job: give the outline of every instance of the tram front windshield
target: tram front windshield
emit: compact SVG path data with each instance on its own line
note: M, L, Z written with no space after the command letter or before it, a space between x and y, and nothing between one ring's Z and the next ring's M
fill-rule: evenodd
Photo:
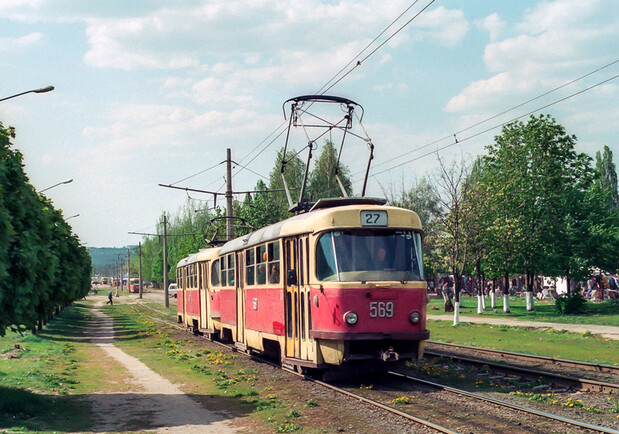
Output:
M323 234L319 239L316 251L316 273L319 281L400 281L423 280L423 268L421 252L421 234L412 231L364 230L334 231Z

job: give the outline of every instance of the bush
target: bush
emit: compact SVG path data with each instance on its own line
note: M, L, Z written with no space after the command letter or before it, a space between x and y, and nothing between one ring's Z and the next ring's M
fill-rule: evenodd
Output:
M587 301L585 299L581 294L579 290L576 290L569 294L562 294L555 302L555 307L558 313L563 314L577 314L583 312Z

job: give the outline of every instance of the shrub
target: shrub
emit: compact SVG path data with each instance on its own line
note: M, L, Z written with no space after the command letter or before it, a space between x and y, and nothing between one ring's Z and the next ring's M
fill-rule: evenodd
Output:
M555 302L555 307L558 313L563 314L574 314L583 313L585 305L587 301L581 294L580 292L576 290L569 294L562 294Z

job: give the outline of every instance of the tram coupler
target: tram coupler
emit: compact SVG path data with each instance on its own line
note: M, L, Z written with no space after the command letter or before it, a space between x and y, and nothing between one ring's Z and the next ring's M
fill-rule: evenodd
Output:
M392 361L399 361L399 354L393 350L393 347L390 347L389 349L385 351L381 351L380 356L381 360L385 362Z

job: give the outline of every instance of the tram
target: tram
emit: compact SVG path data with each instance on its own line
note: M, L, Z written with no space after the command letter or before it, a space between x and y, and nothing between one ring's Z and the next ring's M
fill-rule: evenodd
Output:
M268 354L283 364L301 371L354 373L358 369L362 372L421 357L429 334L426 328L426 285L423 274L422 247L422 226L418 215L414 211L386 205L385 199L364 197L374 149L374 145L362 126L363 108L353 101L342 97L322 95L306 95L290 99L283 104L290 105L289 127L282 156L286 156L292 128L303 128L304 148L308 153L305 175L297 202L293 202L284 174L287 162L282 158L281 174L292 217L184 258L177 264L178 300L178 321L209 337L233 342L240 350ZM333 176L340 188L342 197L310 201L305 191L312 153L319 138L341 132L342 138ZM346 136L361 139L370 148L361 197L349 197L337 172ZM328 105L333 111L328 115L315 115L309 111L321 105ZM331 121L336 117L333 108L341 117L340 121Z
M424 341L430 337L426 325L426 288L424 279L421 245L422 229L418 215L413 211L385 205L385 200L366 198L343 198L318 201L309 212L298 215L230 241L219 248L205 249L180 261L177 266L179 287L178 320L199 333L205 333L210 337L233 342L241 350L269 354L279 358L281 363L302 370L328 370L338 366L366 368L389 363L423 357Z

